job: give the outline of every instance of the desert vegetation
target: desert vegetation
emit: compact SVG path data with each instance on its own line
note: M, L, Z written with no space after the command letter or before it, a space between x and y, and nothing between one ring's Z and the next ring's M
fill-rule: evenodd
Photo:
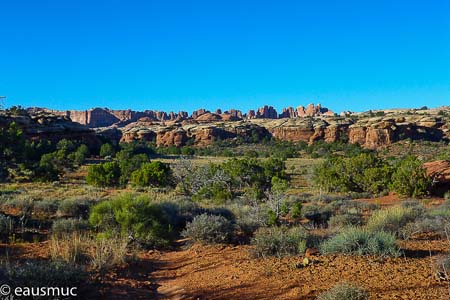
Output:
M140 296L165 292L152 286L156 282L165 285L178 278L159 279L152 275L159 266L158 261L167 258L166 264L179 263L169 259L175 255L205 253L216 258L223 252L231 259L220 263L228 264L235 255L243 256L251 274L260 276L271 287L281 280L293 281L289 278L316 272L334 272L343 278L336 278L332 274L323 288L312 290L308 297L320 299L363 299L382 294L366 282L363 289L344 281L356 279L343 271L354 262L360 267L370 262L380 268L401 268L402 264L414 266L433 288L433 294L445 297L449 271L450 198L433 196L433 182L423 166L425 159L410 151L389 157L380 151L368 150L345 140L331 143L318 142L310 144L279 141L268 137L261 139L256 133L245 140L229 140L217 141L206 147L158 147L152 142L135 142L115 144L107 140L92 146L88 141L63 139L31 141L24 137L20 129L12 123L0 130L0 175L3 182L0 188L0 234L3 257L0 274L11 284L25 284L64 286L69 283L85 287L79 291L84 298L108 297L119 280L140 281L140 287L130 285L122 288L128 291L139 290ZM185 286L187 294L202 293L208 299L205 283L200 280L191 287ZM130 270L136 270L149 276L146 280L139 278L130 279ZM24 249L33 249L25 256ZM300 296L306 288L296 291Z

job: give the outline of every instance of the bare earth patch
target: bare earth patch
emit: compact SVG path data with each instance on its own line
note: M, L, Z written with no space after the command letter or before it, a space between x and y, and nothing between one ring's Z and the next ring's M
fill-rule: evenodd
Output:
M410 257L382 259L373 257L319 256L313 265L303 268L297 268L303 257L295 257L280 259L273 258L258 260L249 257L249 246L208 246L194 245L191 249L163 253L155 252L147 254L155 263L155 270L152 277L159 287L158 291L160 299L301 299L314 299L321 292L341 281L355 282L369 290L372 299L448 299L447 284L439 281L434 277L431 264L440 252L446 250L444 241L431 241L426 245L421 246L422 241L408 241L404 246L417 253L417 257ZM428 254L428 248L434 249L431 259Z

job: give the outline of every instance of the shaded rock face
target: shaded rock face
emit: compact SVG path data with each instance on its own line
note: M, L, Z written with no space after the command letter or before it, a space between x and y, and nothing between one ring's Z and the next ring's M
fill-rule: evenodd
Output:
M171 130L163 131L156 133L156 142L157 146L177 146L177 147L185 145L188 139L186 131L182 129L174 129L176 130Z
M431 177L435 183L445 183L450 184L450 161L444 160L440 160L436 161L428 162L424 163L424 167L427 173L427 175Z
M422 166L425 168L427 174L432 180L432 184L431 191L435 194L439 195L443 195L450 190L450 161L442 160L427 162Z
M112 110L101 108L94 108L94 109L83 111L50 111L53 113L69 117L73 121L85 125L91 128L106 127L116 124L122 126L137 121L142 118L146 118L153 121L180 121L188 118L188 113L181 111L178 113L170 112L168 115L167 112L147 110L143 112L139 112L130 110Z
M13 122L17 124L19 128L23 131L23 135L28 139L36 141L44 139L54 142L57 142L62 139L67 139L76 141L80 141L92 147L96 147L101 145L101 141L94 130L90 129L85 126L75 122L72 122L69 117L42 112L31 114L18 116L12 115L7 115L0 111L0 128L4 128Z

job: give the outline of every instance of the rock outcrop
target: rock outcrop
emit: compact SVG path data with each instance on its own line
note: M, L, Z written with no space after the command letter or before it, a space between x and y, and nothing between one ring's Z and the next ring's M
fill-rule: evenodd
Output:
M91 128L107 127L113 125L124 126L130 123L135 122L142 118L146 118L149 120L162 122L167 121L181 122L187 120L198 120L203 122L211 118L211 115L204 117L203 115L208 114L220 115L222 117L216 120L235 121L242 119L252 119L256 118L267 119L289 118L323 116L331 116L335 114L326 108L322 108L320 104L316 106L310 104L305 109L302 105L295 110L291 107L283 109L282 113L279 116L276 109L271 106L266 105L258 109L257 111L251 110L247 114L243 114L240 110L231 109L223 112L220 108L213 113L203 108L193 111L191 115L184 111L177 112L179 113L149 110L141 111L125 110L113 110L106 108L95 108L83 111L70 110L66 111L59 111L36 108L29 109L30 112L42 111L70 118L73 121Z
M196 146L206 146L218 140L239 138L245 140L253 140L257 138L270 137L281 140L311 143L318 141L332 142L341 141L358 144L364 147L373 149L383 147L404 139L435 141L449 140L450 136L448 125L445 119L437 112L432 114L404 112L370 113L353 114L344 116L337 116L326 108L322 108L319 103L316 107L312 104L305 107L287 108L278 116L276 110L270 106L264 106L256 111L249 111L247 115L237 110L223 111L219 109L213 113L203 109L196 110L190 117L186 112L170 113L149 110L142 112L137 112L129 110L121 110L95 109L84 112L65 112L49 113L44 110L33 110L33 115L51 115L72 124L71 119L90 127L94 127L97 133L113 139L127 142L135 140L155 141L158 146L182 146L188 144ZM50 121L45 117L37 117L34 128L38 126L47 126ZM88 130L85 126L78 124L83 131L87 134ZM31 122L31 120L18 120L18 122ZM27 129L31 131L36 129Z
M431 191L432 192L437 195L443 195L450 190L450 161L444 160L439 160L437 161L433 161L424 163L424 167L426 171L428 176L430 176L432 180Z
M433 183L450 184L450 161L444 160L440 160L436 161L428 162L424 163L424 167L426 171L428 176L429 176L433 179Z
M78 140L91 146L97 146L101 145L101 141L94 130L90 129L83 125L72 121L66 116L61 116L40 111L40 112L31 114L13 115L0 110L0 128L4 127L13 122L21 129L25 137L31 140L38 140L45 139L56 142L62 139Z

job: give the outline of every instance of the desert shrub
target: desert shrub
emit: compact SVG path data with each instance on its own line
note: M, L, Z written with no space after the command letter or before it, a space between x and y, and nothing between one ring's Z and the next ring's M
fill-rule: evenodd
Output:
M340 228L349 226L354 225L362 225L363 221L362 216L359 214L347 213L345 214L335 215L330 218L328 222L329 227L334 228Z
M219 215L202 214L195 217L191 222L187 224L185 229L182 233L183 237L191 238L193 241L210 244L211 243L226 243L231 241L233 236L234 228L233 224L228 220L224 217Z
M310 200L313 202L318 202L329 203L338 201L342 201L347 199L347 197L341 195L325 194L320 194L318 195L314 195L310 197Z
M368 300L369 296L366 290L354 284L343 282L345 283L340 283L336 285L327 291L320 294L317 298L319 300Z
M171 171L169 166L159 161L154 161L147 163L143 163L139 169L131 173L131 183L135 186L166 186L170 184L171 180Z
M0 214L0 237L6 238L4 237L9 237L14 230L14 225L13 220L9 217L2 214Z
M69 198L64 200L60 202L57 212L58 217L59 216L81 218L85 218L89 215L89 211L92 204L92 201L88 199Z
M90 155L89 149L85 144L81 144L75 151L67 155L67 159L71 161L74 165L79 166L83 164L88 156Z
M209 184L207 184L201 187L193 197L194 200L208 199L213 201L216 204L222 204L227 200L231 199L232 195L231 191L227 188L227 185L223 182L212 182Z
M65 235L75 233L80 233L88 229L88 222L84 220L83 220L71 218L67 219L59 219L54 221L52 225L52 234L59 237Z
M442 255L436 260L435 267L435 268L440 279L447 280L447 281L450 280L450 255L448 254L444 254L446 255Z
M118 186L121 175L121 170L118 163L114 161L115 162L108 162L96 165L91 165L88 169L88 173L86 177L86 182L90 185L102 187L114 186Z
M440 217L448 221L450 221L450 201L448 200L446 200L443 204L437 207L426 212L426 215L432 217Z
M34 171L34 181L42 181L46 182L57 181L62 171L61 161L65 158L60 158L53 153L48 153L41 156L39 164Z
M33 208L34 202L35 201L31 198L27 197L22 197L18 196L20 197L14 197L7 200L3 205L5 208L12 209L17 209L20 213L25 214L31 213Z
M303 206L302 210L302 214L304 218L308 219L311 222L314 227L317 226L326 226L328 221L332 214L332 212L329 207L321 206L314 204L310 204L312 205Z
M140 169L142 165L148 163L149 161L148 155L144 153L131 153L127 151L122 150L116 154L116 158L119 164L120 169L120 173L119 184L123 186L127 184L129 181L133 172Z
M92 207L89 217L89 223L98 230L107 233L107 235L113 236L118 233L129 236L132 241L135 241L145 247L162 246L167 246L173 237L173 225L169 223L169 218L165 213L160 204L152 203L148 197L142 196L136 197L130 194L125 194L110 200L101 202Z
M266 225L268 223L267 222L266 218L257 211L256 211L252 210L239 214L237 218L236 219L236 224L245 236L250 236L259 228Z
M371 203L355 201L347 200L343 200L339 201L334 201L328 204L327 205L327 209L330 210L336 214L346 214L359 215L379 209L379 205Z
M409 208L413 211L412 213L416 216L420 216L424 214L425 212L425 208L422 204L421 202L416 199L410 199L403 201L401 204L402 207Z
M289 213L292 218L297 219L301 217L302 215L302 206L301 202L297 202L293 203L290 209Z
M442 237L446 237L446 233L450 233L450 220L444 218L440 216L436 216L432 217L427 216L418 219L413 222L409 223L403 227L401 231L402 237L406 239L411 237L416 234L427 233L434 233Z
M88 282L88 273L83 268L76 265L59 261L47 262L49 261L28 261L23 264L11 265L9 264L2 266L3 273L7 282L14 286L39 287L77 287L86 286ZM77 294L81 294L79 290Z
M395 235L399 236L403 227L410 222L412 222L417 216L415 210L409 207L396 206L391 208L375 211L372 215L367 222L367 228L371 231L382 231L389 232Z
M111 144L107 143L104 144L103 143L100 149L99 154L99 155L104 158L105 157L110 156L111 158L114 154L114 149Z
M390 185L389 185L391 189L401 195L414 197L423 195L427 192L431 182L424 169L420 160L413 156L408 156L399 162L398 162L392 175L392 179Z
M264 197L264 191L270 189L272 186L272 178L277 177L283 179L287 177L284 171L285 165L283 161L275 158L271 158L264 161L260 161L254 158L247 158L243 159L231 159L220 165L220 166L231 179L231 184L234 188L239 189L243 186L252 187L256 190L258 199Z
M170 201L163 201L158 203L164 214L167 218L169 223L172 224L174 230L181 231L183 230L188 222L192 221L195 216L200 214L204 212L204 209L200 207L197 203L193 201L189 198L181 198Z
M305 252L306 248L311 246L314 242L313 237L304 229L300 227L284 228L286 227L262 227L256 231L251 241L254 248L253 252L256 257L274 256L281 257L301 254Z
M267 225L267 208L259 203L255 201L243 198L236 199L230 204L226 207L229 208L233 214L236 225L238 230L243 233L245 237L251 237L256 230L260 227Z
M323 242L320 246L320 250L323 254L338 253L353 255L369 255L392 256L399 256L399 249L396 244L396 239L394 235L390 233L382 231L371 231L366 228L358 227L348 227L329 239Z
M58 204L56 200L42 200L40 201L35 201L33 204L33 212L36 214L41 214L46 216L50 216L54 215L57 211L58 207Z
M372 153L362 153L348 158L342 157L333 157L329 158L315 168L313 175L313 182L322 188L329 191L352 192L368 192L374 194L381 192L386 187L389 182L391 171L390 166L385 162Z

